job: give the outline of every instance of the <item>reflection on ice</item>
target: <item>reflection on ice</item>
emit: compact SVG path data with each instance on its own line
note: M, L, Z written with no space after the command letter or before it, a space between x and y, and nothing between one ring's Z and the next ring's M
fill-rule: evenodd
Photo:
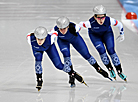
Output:
M39 92L37 97L36 102L43 102L43 98L41 97L41 93Z
M102 94L98 95L97 94L96 100L91 100L94 102L120 102L121 101L122 93L127 89L126 86L127 85L123 85L119 87L115 86L110 87L109 90L105 89L107 90L100 88L102 90L97 90ZM94 92L91 92L86 94L80 98L79 99L75 99L75 88L71 88L69 91L69 97L68 102L85 102L87 100L87 96L89 96L94 97ZM100 92L101 91L103 92ZM76 100L78 101L75 101Z
M69 98L68 102L85 102L86 97L87 99L88 94L87 94L82 97L76 100L78 101L75 101L75 88L71 88L69 92Z
M74 102L75 96L75 88L71 88L69 91L69 98L68 102Z
M122 87L116 88L116 86L112 86L109 90L104 90L102 94L99 95L95 101L96 102L120 102L121 100L122 95L123 91L127 89L125 85L120 86Z

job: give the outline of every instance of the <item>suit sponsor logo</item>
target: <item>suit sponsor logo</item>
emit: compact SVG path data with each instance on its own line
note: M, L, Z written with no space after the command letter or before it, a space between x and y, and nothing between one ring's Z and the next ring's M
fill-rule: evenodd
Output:
M93 27L93 29L99 29L99 27Z
M39 49L39 47L33 46L34 48Z
M64 36L58 36L61 37L66 37Z
M96 47L96 48L100 46L100 45L99 43Z

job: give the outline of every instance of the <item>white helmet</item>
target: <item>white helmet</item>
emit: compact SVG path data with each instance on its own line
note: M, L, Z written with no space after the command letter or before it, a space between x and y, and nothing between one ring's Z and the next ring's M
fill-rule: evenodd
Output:
M60 28L66 28L69 24L70 22L68 18L64 16L60 17L56 20L57 27Z
M35 37L39 39L44 39L47 35L48 33L46 28L41 26L40 26L36 28L34 32Z
M100 14L98 15L102 14L106 14L106 10L104 6L102 5L98 5L94 7L93 10L94 14Z

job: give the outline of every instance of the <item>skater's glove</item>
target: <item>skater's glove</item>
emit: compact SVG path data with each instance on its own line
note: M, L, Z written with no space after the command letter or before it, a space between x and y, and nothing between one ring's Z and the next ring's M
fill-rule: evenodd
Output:
M124 41L124 34L121 34L115 39L120 42Z
M77 33L78 32L81 30L81 26L80 28L79 24L76 24L75 28Z
M51 46L55 41L56 39L58 34L57 33L55 30L53 33L52 31L51 38Z

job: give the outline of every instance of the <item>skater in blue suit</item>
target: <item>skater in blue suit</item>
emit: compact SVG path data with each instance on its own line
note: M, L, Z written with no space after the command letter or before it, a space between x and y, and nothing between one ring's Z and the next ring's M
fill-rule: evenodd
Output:
M89 19L89 21L81 22L79 24L80 27L88 28L88 30L89 36L93 44L99 53L102 61L109 71L110 72L110 76L116 80L116 75L114 70L108 57L106 53L106 49L110 56L119 76L124 80L126 81L126 74L125 76L122 72L122 68L121 63L117 54L114 48L115 47L114 42L114 35L112 30L111 25L116 26L119 28L120 34L117 38L120 42L124 40L124 34L123 27L122 23L117 20L114 19L110 17L106 16L106 10L104 6L100 5L93 7L94 16Z
M57 31L57 33L53 33L52 36L58 37L57 41L61 52L62 52L64 59L64 64L68 65L69 66L73 69L73 68L70 56L71 56L70 51L70 45L71 43L73 47L81 54L83 58L87 60L96 70L96 71L102 75L106 78L110 78L108 77L108 73L101 68L98 64L96 60L94 58L89 52L87 47L84 41L78 32L80 30L78 26L75 24L69 21L70 20L66 17L62 16L63 17L59 17L56 22L57 25L50 31L53 32ZM74 77L73 79L71 75L69 78L69 80L70 78L69 83L72 85L70 86L75 85Z
M41 89L43 81L42 76L43 71L42 68L42 63L43 53L46 52L50 59L53 63L56 68L60 70L62 70L70 75L71 75L79 81L79 82L84 83L83 78L77 73L72 69L71 70L70 66L67 66L61 62L60 58L54 43L53 36L52 38L50 34L48 34L48 33L46 29L46 28L40 26L36 28L34 32L30 34L30 32L27 36L28 43L31 45L34 57L35 57L35 69L37 80L37 84L36 88L39 90Z

